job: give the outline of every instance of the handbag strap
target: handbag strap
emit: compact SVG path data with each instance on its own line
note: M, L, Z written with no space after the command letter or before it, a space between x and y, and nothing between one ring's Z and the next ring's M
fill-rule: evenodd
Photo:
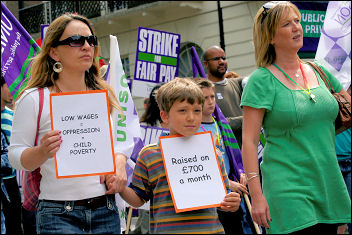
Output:
M39 134L39 130L40 120L42 112L44 100L44 88L38 88L39 96L39 110L37 120L37 127L35 141L35 146L37 146L37 143Z
M324 82L326 86L333 95L335 92L335 91L331 83L322 69L314 63L309 61L307 63L316 70Z

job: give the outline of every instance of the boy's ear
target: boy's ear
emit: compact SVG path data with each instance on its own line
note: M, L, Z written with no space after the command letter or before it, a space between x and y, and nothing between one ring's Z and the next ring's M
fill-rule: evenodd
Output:
M160 110L160 116L164 124L165 123L167 126L168 124L168 115L166 111L162 110L161 112Z

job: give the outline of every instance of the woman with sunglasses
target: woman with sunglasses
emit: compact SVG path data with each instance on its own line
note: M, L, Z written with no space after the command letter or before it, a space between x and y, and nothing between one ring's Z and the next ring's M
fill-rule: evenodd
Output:
M351 221L351 202L336 160L334 141L335 133L334 122L338 112L338 104L328 90L318 74L311 67L300 60L297 53L303 45L303 31L300 23L301 17L300 13L296 6L289 2L269 2L260 8L255 18L253 33L253 38L255 49L255 57L258 68L251 75L244 89L241 104L243 108L243 141L242 156L252 201L252 212L253 220L260 225L266 227L267 233L281 234L298 232L323 233L337 233L337 226ZM262 175L262 189L259 174L257 149L261 126L263 126L266 139L263 158L260 167ZM320 65L337 91L348 95L339 82L330 72Z
M16 169L27 170L33 170L39 167L42 176L40 184L40 192L36 218L37 233L54 233L58 234L69 233L91 233L95 234L104 233L116 234L120 233L120 222L114 194L121 187L125 186L127 178L125 170L126 158L122 153L115 153L117 166L116 175L111 175L106 177L106 183L102 182L105 178L97 176L57 179L55 171L54 155L60 147L61 142L60 130L51 130L50 126L49 93L82 91L108 89L110 110L116 109L121 111L113 90L104 80L100 78L98 63L96 59L99 48L97 39L88 19L80 15L67 13L54 20L48 27L43 43L41 52L34 59L31 78L17 101L14 114L11 144L9 151L11 163ZM38 88L44 88L44 102L39 127L38 145L34 146L39 103Z

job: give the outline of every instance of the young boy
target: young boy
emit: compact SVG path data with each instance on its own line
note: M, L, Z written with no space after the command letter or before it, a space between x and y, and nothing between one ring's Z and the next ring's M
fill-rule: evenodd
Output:
M219 221L216 208L212 208L176 213L175 211L166 177L160 148L160 144L152 144L143 148L139 154L134 171L131 185L123 189L120 194L124 200L134 207L139 207L150 199L150 233L224 233L223 227ZM202 106L204 102L204 97L200 88L195 84L193 80L184 78L177 78L163 85L157 92L157 100L160 110L160 114L163 121L168 127L171 135L179 134L185 136L191 136L196 133L199 128L202 117ZM239 207L241 199L238 193L230 192L225 197L221 204L220 209L226 211L236 211ZM229 182L222 159L218 157L221 165L222 175L226 186L229 192Z
M229 158L226 152L222 135L219 127L213 116L214 111L216 106L214 84L209 80L203 78L195 79L196 84L201 88L205 98L202 115L202 121L198 132L212 131L213 138L218 152L218 155L222 156L225 166L226 171L228 176L230 176L230 171L234 169L229 160ZM231 213L218 210L219 218L224 228L226 234L232 234L236 233L243 234L242 224L243 216L243 212L241 208L235 213ZM245 185L246 181L242 184L234 181L236 179L229 179L230 187L231 191L240 193L240 194L244 193L249 194ZM242 182L245 178L245 174L241 174ZM243 206L244 209L244 203Z

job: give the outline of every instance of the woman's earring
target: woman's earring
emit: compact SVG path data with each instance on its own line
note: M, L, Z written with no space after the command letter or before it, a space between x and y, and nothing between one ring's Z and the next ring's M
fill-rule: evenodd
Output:
M63 66L61 62L56 62L53 66L53 70L57 73L58 73L62 72L63 68Z

